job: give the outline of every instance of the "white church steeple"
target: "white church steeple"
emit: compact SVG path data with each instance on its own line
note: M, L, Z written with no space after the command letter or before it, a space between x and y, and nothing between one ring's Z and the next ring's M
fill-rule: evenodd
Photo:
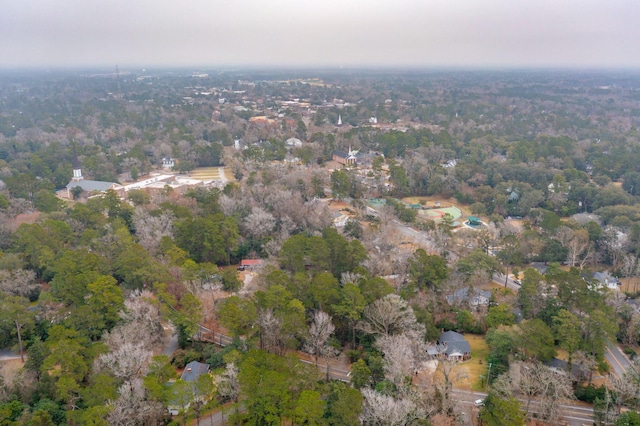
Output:
M73 171L73 175L72 182L77 182L83 180L83 176L82 176L80 164L78 159L76 149L74 144L74 158Z

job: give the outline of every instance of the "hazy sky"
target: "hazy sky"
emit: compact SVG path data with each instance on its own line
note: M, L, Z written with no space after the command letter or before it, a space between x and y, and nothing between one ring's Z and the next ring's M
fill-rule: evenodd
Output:
M261 0L0 0L0 67L30 66L63 67L88 66L235 66L239 65L298 66L352 66L555 67L640 67L640 0Z

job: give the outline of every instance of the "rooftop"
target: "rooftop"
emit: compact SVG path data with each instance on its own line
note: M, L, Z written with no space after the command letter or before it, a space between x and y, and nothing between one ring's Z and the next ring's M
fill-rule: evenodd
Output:
M181 377L181 379L187 382L193 382L197 380L200 375L206 374L209 370L209 364L202 363L195 361L193 361L186 365Z

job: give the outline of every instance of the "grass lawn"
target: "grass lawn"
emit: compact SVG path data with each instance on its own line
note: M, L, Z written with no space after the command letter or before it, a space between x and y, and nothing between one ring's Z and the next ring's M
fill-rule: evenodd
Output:
M455 384L456 388L457 387L479 391L483 390L483 384L486 385L487 367L487 357L489 352L489 348L485 340L484 336L466 334L465 338L469 343L471 348L472 358L461 363L458 368L463 369L468 377ZM484 375L484 381L480 378Z
M224 167L223 171L224 175L225 178L229 181L234 181L236 180L234 176L233 169L232 171L231 167Z
M630 293L635 293L636 291L640 291L640 279L636 278L621 278L620 281L622 282L622 286L620 288L622 291Z

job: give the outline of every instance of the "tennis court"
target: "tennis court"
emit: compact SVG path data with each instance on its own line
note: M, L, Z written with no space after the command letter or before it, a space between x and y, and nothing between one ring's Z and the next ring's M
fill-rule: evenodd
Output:
M433 209L420 210L419 213L427 218L436 222L439 222L445 214L449 214L453 217L454 221L458 219L463 215L460 209L454 206L450 206L452 207L432 208Z

